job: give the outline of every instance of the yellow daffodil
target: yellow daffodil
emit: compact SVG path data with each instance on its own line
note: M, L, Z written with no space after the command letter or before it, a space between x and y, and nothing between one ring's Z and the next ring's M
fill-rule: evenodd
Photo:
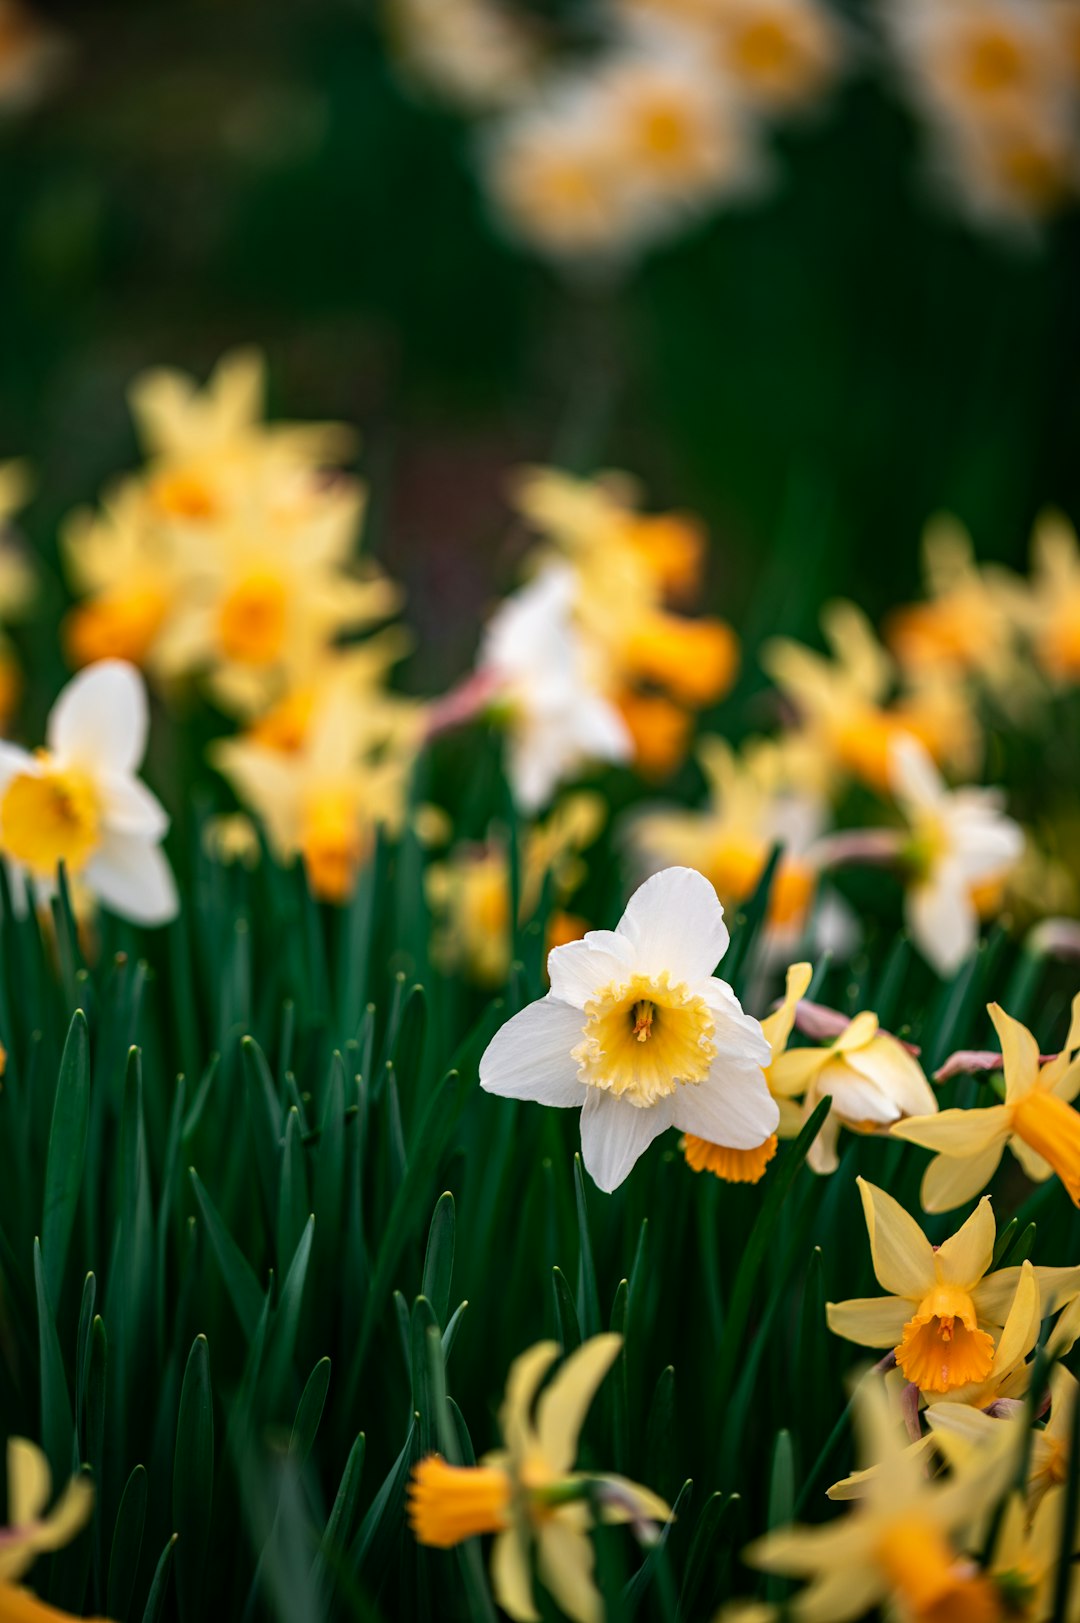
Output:
M1033 563L1030 607L1028 617L1035 657L1049 678L1058 685L1075 684L1080 678L1080 553L1074 528L1061 514L1047 513L1040 517L1032 543Z
M791 113L815 104L834 81L843 62L842 36L830 10L815 0L734 0L715 8L714 59L736 94L753 108L773 115Z
M582 1157L587 1171L605 1193L617 1188L655 1137L672 1126L713 1143L747 1150L762 1146L776 1128L779 1113L761 1071L772 1055L758 1022L744 1012L729 985L711 972L729 944L722 908L707 880L691 869L671 868L651 877L633 894L616 931L594 931L549 953L550 993L509 1019L489 1044L479 1064L480 1086L492 1094L581 1110Z
M813 846L826 827L827 805L813 782L814 768L797 743L754 740L738 755L718 736L701 739L697 753L708 787L708 803L702 812L661 809L642 812L628 822L629 847L647 872L676 862L695 867L709 878L726 908L737 907L754 893L775 843L784 847L771 889L767 925L770 941L788 946L802 937L817 885Z
M271 846L282 862L301 856L313 894L322 900L344 904L352 893L359 870L370 855L377 829L398 830L404 815L406 791L421 736L422 720L418 707L387 699L361 706L346 690L334 689L306 728L300 747L286 752L247 736L220 741L209 751L214 766L227 778L242 801L265 825Z
M1062 1364L1056 1364L1050 1375L1050 1412L1045 1425L1032 1428L1028 1445L1026 1490L1029 1512L1034 1511L1047 1493L1067 1482L1073 1417L1079 1387L1075 1377ZM941 1402L928 1409L926 1415L935 1442L950 1463L966 1448L976 1448L988 1441L992 1442L1003 1427L1011 1427L1015 1435L1014 1458L1020 1457L1022 1432L1027 1423L1023 1407L1015 1406L1003 1417L992 1416L979 1407L953 1402Z
M95 1494L88 1477L73 1477L50 1512L45 1513L52 1489L51 1475L44 1454L35 1444L15 1436L7 1444L8 1526L0 1530L0 1614L7 1623L66 1623L73 1617L41 1602L19 1582L39 1555L58 1551L70 1542L90 1518Z
M183 549L175 532L154 520L140 483L130 479L109 495L99 513L83 509L69 516L60 537L70 578L81 599L66 618L63 629L66 652L71 665L82 666L104 658L120 658L145 668L151 665L157 641L184 587Z
M847 602L828 605L820 617L832 659L787 639L774 639L765 646L761 662L797 713L811 743L841 775L851 775L881 793L889 787L893 748L898 739L911 736L923 744L936 761L970 765L979 736L970 702L959 684L936 672L889 700L896 678L893 662L859 609Z
M494 0L391 0L386 9L391 40L407 78L466 110L482 111L511 104L521 99L534 83L541 64L540 40L527 17Z
M497 1603L518 1623L531 1623L539 1617L534 1598L529 1552L534 1544L541 1581L564 1613L578 1623L601 1623L604 1608L592 1577L593 1551L588 1535L596 1514L605 1522L632 1523L643 1529L671 1517L670 1507L654 1493L622 1478L574 1471L580 1430L597 1388L621 1350L622 1337L608 1333L591 1338L573 1353L537 1399L537 1392L560 1352L555 1342L542 1342L514 1361L499 1418L504 1447L472 1467L455 1466L432 1454L415 1466L409 1489L409 1522L419 1543L446 1548L483 1533L497 1534L490 1564Z
M1031 1516L1021 1494L1013 1494L1007 1502L989 1566L989 1575L1000 1597L1005 1616L1024 1620L1028 1623L1049 1623L1054 1616L1055 1597L1062 1540L1062 1525L1065 1512L1065 1490L1057 1487L1045 1496ZM1063 1623L1077 1623L1080 1618L1080 1574L1079 1570L1070 1579Z
M892 757L892 788L910 829L910 838L900 853L910 876L906 894L906 917L911 934L922 953L942 976L954 973L976 944L981 910L993 914L1001 888L1023 853L1023 832L1003 811L1000 792L969 786L949 791L925 749L915 739L901 738L894 743Z
M776 1098L787 1101L802 1100L801 1114L796 1117L798 1125L808 1120L822 1098L830 1098L830 1111L808 1154L808 1165L817 1173L832 1173L838 1165L838 1140L841 1127L860 1133L884 1132L902 1117L927 1114L936 1108L936 1100L916 1058L895 1038L880 1029L875 1012L863 1011L854 1017L828 1046L789 1049L775 1058L769 1069L769 1085Z
M944 1396L934 1391L918 1393L922 1416L931 1429L911 1442L907 1451L912 1458L927 1459L936 1451L934 1415L967 1406L975 1410L1006 1414L1014 1412L1028 1388L1033 1367L1029 1358L1038 1340L1041 1328L1040 1294L1037 1276L1031 1261L1025 1261L1019 1271L1015 1292L985 1378L950 1388ZM911 1427L917 1424L904 1400L912 1388L898 1369L886 1374L886 1387L898 1423L911 1435ZM881 1472L876 1464L851 1474L829 1488L828 1498L839 1501L863 1496L871 1479Z
M432 944L437 958L445 968L463 970L476 984L493 987L503 983L509 971L512 943L509 856L504 839L497 835L481 846L456 847L445 861L431 863L424 878L428 900L440 922ZM583 792L566 796L545 821L528 830L521 843L521 922L527 922L536 912L547 880L555 906L548 921L548 949L585 934L561 908L587 873L579 853L595 840L607 813L601 797Z
M741 1149L714 1143L692 1134L683 1135L681 1144L687 1163L693 1171L708 1171L725 1181L740 1183L756 1183L763 1177L769 1163L777 1152L777 1136L775 1132L757 1148ZM770 1047L773 1061L764 1070L766 1083L770 1085L773 1065L784 1051L794 1025L798 1005L809 987L813 972L809 962L789 966L786 977L785 996L779 1007L761 1021L761 1029ZM777 1102L780 1118L780 1130L790 1137L798 1128L798 1112L789 1099L779 1098Z
M863 1461L880 1467L864 1495L838 1520L816 1527L793 1527L769 1533L746 1551L745 1560L766 1572L810 1580L786 1605L786 1614L800 1623L841 1623L866 1616L882 1605L906 1623L998 1623L1000 1615L990 1582L969 1555L985 1524L986 1515L1004 1488L1010 1463L1003 1452L988 1466L984 1460L936 1481L927 1480L922 1463L905 1449L889 1417L885 1397L876 1386L865 1380L856 1392L856 1414Z
M1071 1105L1080 1088L1080 993L1073 1002L1071 1023L1063 1051L1041 1066L1038 1046L1031 1032L994 1003L988 1008L1001 1042L1005 1083L1004 1102L984 1108L945 1110L930 1118L905 1121L894 1126L893 1134L937 1152L924 1174L921 1196L925 1210L943 1212L964 1203L988 1185L1008 1145L1029 1177L1041 1182L1056 1172L1073 1203L1080 1205L1080 1115Z
M0 851L20 884L45 897L53 892L60 862L87 890L118 915L147 924L161 924L174 917L178 905L173 875L160 847L169 823L163 807L135 774L146 750L149 720L146 692L138 671L120 661L105 661L81 671L60 694L47 719L47 746L32 754L12 744L0 744Z
M891 1196L860 1178L859 1185L868 1231L875 1276L889 1295L827 1305L827 1319L833 1332L866 1347L891 1347L906 1379L925 1393L942 1393L988 1380L995 1359L995 1333L1005 1321L1019 1284L1020 1268L1006 1268L990 1273L996 1234L990 1202L985 1197L963 1227L939 1247L932 1246L912 1217ZM1051 1314L1080 1289L1080 1269L1035 1268L1043 1314Z

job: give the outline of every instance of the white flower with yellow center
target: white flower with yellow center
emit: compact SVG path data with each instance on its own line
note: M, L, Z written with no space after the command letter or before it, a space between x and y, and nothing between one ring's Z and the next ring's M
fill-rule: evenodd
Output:
M135 775L147 747L148 711L144 684L135 668L120 661L102 661L76 676L60 695L47 720L46 747L32 754L13 744L0 742L0 850L18 880L45 896L54 888L59 864L115 914L139 923L160 925L176 915L177 899L173 875L160 848L169 820L158 800Z
M1001 810L1001 798L995 791L969 786L949 791L926 751L915 739L897 739L892 752L893 789L911 828L911 840L904 853L914 875L906 897L907 924L919 949L941 975L954 973L975 945L978 934L980 905L993 900L994 889L1020 860L1024 845L1022 829Z
M776 1130L779 1114L762 1072L772 1053L759 1023L743 1011L730 986L711 973L729 945L722 908L710 883L692 868L670 868L652 877L634 893L616 931L594 931L549 953L550 993L512 1018L491 1041L480 1063L480 1085L491 1093L563 1107L580 1107L584 1164L601 1190L614 1191L653 1139L669 1127L736 1149L756 1149Z

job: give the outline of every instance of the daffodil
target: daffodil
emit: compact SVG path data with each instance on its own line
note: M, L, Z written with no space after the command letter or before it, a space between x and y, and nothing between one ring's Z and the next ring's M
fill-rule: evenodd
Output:
M1071 1107L1080 1087L1080 993L1073 1001L1072 1018L1063 1051L1042 1065L1038 1045L1029 1030L994 1003L988 1009L1001 1041L1006 1094L1002 1103L984 1108L946 1110L929 1119L906 1120L892 1128L895 1135L937 1152L924 1174L921 1196L926 1211L945 1211L962 1204L988 1185L1007 1145L1031 1179L1042 1182L1056 1172L1073 1203L1080 1205L1080 1113Z
M640 812L627 823L628 843L639 864L649 871L677 862L694 866L711 881L725 907L738 906L754 894L775 844L784 846L770 894L766 936L771 949L787 948L803 937L818 883L813 850L828 821L828 807L813 777L814 768L797 743L755 740L738 755L720 737L708 736L699 741L698 756L708 787L708 803L701 812L662 808Z
M392 0L387 9L387 22L398 59L407 77L446 100L471 111L484 111L518 102L534 85L542 60L539 35L525 16L494 0Z
M856 605L840 601L826 606L821 617L831 659L788 639L772 639L763 649L762 664L794 709L809 740L842 778L852 775L880 793L889 787L893 747L898 739L914 736L937 760L969 766L979 737L971 705L960 684L936 672L897 694L895 664Z
M1045 1425L1031 1428L1027 1450L1026 1493L1029 1511L1034 1511L1047 1493L1067 1482L1074 1408L1080 1388L1076 1379L1063 1364L1056 1364L1051 1372L1049 1382L1050 1410ZM927 1420L936 1443L950 1462L956 1459L958 1452L992 1440L1003 1426L1011 1426L1015 1433L1015 1458L1020 1456L1022 1431L1028 1422L1023 1407L1018 1405L1001 1418L990 1415L980 1408L953 1402L942 1402L927 1410Z
M1049 1623L1055 1616L1056 1597L1066 1503L1066 1488L1057 1486L1045 1495L1031 1515L1023 1495L1015 1492L1007 1501L987 1572L999 1595L1006 1617L1023 1619L1027 1623ZM1067 1586L1063 1623L1077 1623L1080 1618L1080 1570L1073 1570Z
M836 78L844 60L843 37L831 11L816 0L733 0L714 8L713 61L739 98L755 110L773 115L793 113L816 104Z
M817 1173L832 1173L838 1165L838 1139L841 1126L859 1133L886 1132L891 1125L907 1115L923 1115L936 1109L936 1100L916 1058L894 1037L880 1029L876 1013L864 1010L848 1022L830 1045L790 1049L775 1058L769 1069L769 1085L775 1095L784 1101L803 1100L799 1124L808 1120L823 1097L830 1098L830 1111L808 1154L808 1165Z
M87 1476L73 1477L51 1510L45 1513L52 1489L51 1475L44 1454L34 1443L14 1436L7 1443L8 1526L0 1530L0 1614L11 1623L66 1623L73 1617L38 1600L20 1581L38 1556L60 1550L74 1538L90 1518L95 1494Z
M669 1126L733 1149L754 1150L766 1142L780 1118L762 1072L772 1053L757 1021L745 1014L730 987L711 973L729 945L723 910L707 880L693 870L674 867L652 877L633 894L616 931L596 931L549 953L550 994L514 1016L492 1040L480 1062L480 1085L491 1093L580 1110L583 1162L598 1186L609 1192L618 1186L653 1139Z
M247 807L261 818L276 856L284 862L300 855L314 896L340 905L351 897L359 871L372 852L377 829L398 830L404 816L406 792L423 726L419 709L390 699L361 705L345 688L330 690L316 715L307 722L299 747L287 752L251 736L228 739L211 746L211 759Z
M79 667L104 658L121 658L145 668L149 667L160 635L184 588L184 560L180 537L151 513L141 483L129 479L107 497L100 512L80 509L69 517L60 535L69 576L81 599L66 617L62 633L70 663Z
M601 1623L604 1607L592 1577L593 1551L588 1535L596 1513L604 1522L631 1523L644 1530L671 1517L669 1505L647 1489L620 1477L574 1471L579 1433L596 1390L622 1348L622 1337L607 1333L591 1338L570 1355L538 1399L537 1392L560 1352L555 1342L541 1342L517 1359L510 1370L499 1423L504 1447L471 1467L453 1465L432 1454L415 1466L409 1489L409 1521L418 1542L446 1549L478 1534L495 1533L490 1569L498 1605L519 1623L533 1623L539 1617L534 1597L529 1551L535 1545L540 1578L562 1611L578 1623Z
M888 1295L827 1305L827 1319L833 1332L866 1347L892 1348L900 1371L923 1393L943 1393L987 1380L994 1363L995 1331L1005 1322L1019 1283L1019 1267L989 1272L997 1233L989 1200L984 1198L967 1222L949 1239L935 1249L911 1216L889 1194L860 1178L859 1183L876 1278ZM1043 1314L1055 1311L1080 1288L1080 1269L1035 1268Z
M1080 680L1080 553L1075 530L1063 515L1051 512L1040 516L1032 542L1033 564L1030 602L1027 619L1036 661L1055 685L1071 685Z
M428 899L439 921L433 940L434 955L444 968L464 970L475 983L492 987L504 983L510 967L512 940L510 859L505 837L495 831L483 845L457 846L444 861L431 863L424 878ZM548 946L561 945L585 932L572 927L562 907L586 875L580 851L594 841L607 811L599 796L580 791L565 797L545 820L530 828L521 841L520 912L523 924L534 917L547 881L554 908L548 921Z
M901 739L893 746L893 789L910 828L910 841L902 853L911 877L906 896L906 918L913 937L923 953L942 976L955 972L977 941L980 900L1004 881L1023 853L1023 833L1017 824L1003 813L1001 796L994 791L969 786L949 791L926 751L911 739Z
M111 911L139 923L161 924L175 916L178 904L173 876L160 847L169 823L163 807L136 775L146 747L149 720L145 688L137 670L123 662L106 661L87 668L66 685L49 714L45 747L32 754L13 744L0 743L0 850L19 882L46 896L54 889L59 863Z
M518 805L527 813L540 809L560 785L596 763L625 761L630 753L630 738L617 711L601 690L590 651L574 622L575 580L568 567L552 565L501 605L487 626L479 661L479 672L486 678L489 705L508 732L508 772Z
M756 1183L762 1178L777 1149L777 1134L773 1133L760 1147L747 1150L716 1144L693 1134L684 1135L681 1144L687 1163L695 1171L709 1171L726 1182ZM788 967L784 998L778 1007L761 1021L761 1028L773 1058L765 1070L766 1083L771 1086L772 1067L784 1050L794 1026L798 1005L809 987L813 972L810 963L800 963ZM787 1126L787 1137L798 1129L798 1112L789 1099L777 1099L781 1127Z
M882 1605L907 1623L962 1623L995 1623L1000 1615L992 1586L970 1555L989 1511L1006 1485L1010 1461L1002 1452L989 1469L983 1461L938 1480L928 1481L922 1463L905 1449L889 1416L884 1395L868 1380L856 1392L856 1418L863 1462L880 1466L866 1493L838 1520L819 1526L776 1529L744 1552L748 1563L767 1572L810 1581L786 1603L786 1614L800 1623L841 1623L866 1616Z

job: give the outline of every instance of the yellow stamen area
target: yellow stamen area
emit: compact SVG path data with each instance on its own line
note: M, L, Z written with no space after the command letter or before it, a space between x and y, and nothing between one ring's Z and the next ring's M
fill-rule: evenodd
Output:
M292 754L298 753L305 743L315 707L315 695L310 689L298 689L289 693L254 722L247 730L249 740L281 753Z
M618 698L618 707L633 741L635 766L641 774L650 779L661 779L670 775L685 758L690 739L691 719L687 711L663 695L627 691Z
M994 1623L1003 1615L993 1584L969 1562L959 1557L940 1530L929 1522L915 1516L895 1521L880 1537L875 1553L878 1563L888 1580L895 1597L903 1602L903 1615L917 1623Z
M170 517L193 520L207 520L215 516L218 510L218 503L214 493L203 479L191 472L177 472L161 475L152 482L151 490L153 499L161 511Z
M1058 1176L1074 1204L1080 1205L1080 1114L1061 1098L1045 1090L1036 1088L1018 1101L1013 1110L1012 1131L1048 1162Z
M656 612L640 625L629 638L625 653L628 663L638 677L668 690L677 700L696 706L712 703L728 690L737 672L739 656L738 640L731 628L721 621L710 619L690 619Z
M635 517L630 532L631 542L645 561L661 590L677 597L686 597L700 586L706 541L702 526L695 520L675 514Z
M353 796L335 792L325 792L309 801L303 818L299 844L312 893L319 899L339 904L347 900L352 893L358 872L369 843L360 822Z
M635 125L636 144L641 160L657 169L678 175L696 169L698 154L694 125L678 101L658 98L645 102L638 110Z
M956 1286L939 1285L919 1303L918 1311L905 1326L902 1339L896 1350L896 1361L906 1378L925 1392L943 1392L985 1378L991 1367L994 1351L993 1337L977 1327L977 1315L970 1295Z
M799 66L799 54L796 42L790 33L774 18L761 17L738 31L733 41L731 53L732 62L737 72L751 83L786 85Z
M634 1105L644 1108L673 1093L679 1085L703 1082L715 1057L714 1018L703 999L681 984L672 986L666 973L656 979L640 974L623 984L612 984L585 1006L586 1020L583 1041L572 1051L582 1083L608 1091Z
M46 767L39 773L21 772L12 779L0 803L0 846L8 856L25 865L33 873L44 878L53 876L61 859L72 874L80 871L98 843L100 826L99 806L93 784L85 774L74 769L59 770Z
M168 604L164 594L150 589L110 592L77 606L68 616L64 625L65 648L70 662L79 668L105 658L123 659L138 665L144 663L165 620Z
M277 576L268 572L253 572L234 586L223 598L218 613L218 631L222 650L226 657L239 663L258 666L272 664L283 652L288 624L288 596L285 583Z
M1003 31L987 29L970 40L963 67L963 77L968 89L977 97L992 97L1021 87L1025 78L1027 66L1024 53L1014 38Z
M419 1543L447 1549L473 1536L501 1531L510 1525L511 1483L506 1473L495 1467L455 1467L433 1453L414 1467L408 1490L408 1516L410 1527Z
M777 1138L774 1133L758 1147L747 1150L735 1149L712 1143L689 1133L682 1138L681 1144L688 1166L695 1172L708 1171L724 1181L735 1183L758 1183L764 1175L767 1166L777 1152Z

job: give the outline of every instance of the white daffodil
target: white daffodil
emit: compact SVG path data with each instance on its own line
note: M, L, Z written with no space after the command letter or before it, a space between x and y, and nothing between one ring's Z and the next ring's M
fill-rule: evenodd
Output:
M631 737L617 709L595 684L584 642L573 622L575 578L571 568L556 564L544 569L531 583L504 601L487 626L478 668L490 681L493 707L506 717L509 735L508 770L515 797L524 812L537 811L549 800L556 787L596 761L625 761L632 755Z
M0 853L8 862L20 889L28 885L41 897L54 890L59 863L116 915L144 924L161 924L175 916L178 904L173 876L160 847L169 820L158 800L135 775L146 749L148 709L144 683L135 668L120 661L101 661L78 674L60 694L47 720L46 747L32 754L11 743L0 742Z
M993 900L995 890L1023 853L1023 830L1001 810L1001 798L995 791L974 787L949 790L924 748L910 737L895 742L891 758L893 790L911 829L911 840L904 853L914 874L906 899L907 924L918 947L940 975L952 975L976 943L981 907Z
M480 1063L480 1085L491 1093L563 1107L580 1107L583 1163L601 1190L614 1191L656 1135L671 1127L732 1149L758 1148L778 1126L779 1112L762 1073L772 1054L759 1022L744 1013L730 986L712 974L729 943L721 906L710 883L696 870L670 867L645 882L631 898L616 931L596 931L549 953L550 993L512 1018L491 1041Z

